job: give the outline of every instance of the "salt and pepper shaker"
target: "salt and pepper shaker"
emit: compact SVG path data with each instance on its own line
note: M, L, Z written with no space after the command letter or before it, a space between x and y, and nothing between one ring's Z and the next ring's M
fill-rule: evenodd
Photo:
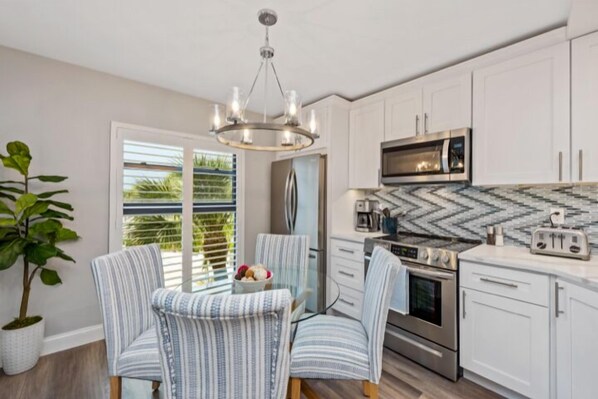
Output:
M501 225L497 225L495 228L495 245L499 247L505 246L504 245L504 239L503 226Z
M494 226L490 225L488 226L487 227L487 244L490 245L495 245L496 239L495 233Z

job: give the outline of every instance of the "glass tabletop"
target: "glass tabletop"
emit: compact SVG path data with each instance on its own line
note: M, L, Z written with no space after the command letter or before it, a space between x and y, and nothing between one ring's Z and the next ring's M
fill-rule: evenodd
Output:
M263 291L281 289L288 289L293 297L292 312L292 324L306 320L319 314L323 314L335 304L339 297L340 291L338 284L333 278L324 273L314 272L309 271L307 286L301 286L295 281L288 281L288 278L284 278L284 274L273 270L271 280L247 283L235 280L231 274L225 271L219 276L216 272L208 276L203 275L185 279L175 289L185 292L201 295L236 295L253 293Z

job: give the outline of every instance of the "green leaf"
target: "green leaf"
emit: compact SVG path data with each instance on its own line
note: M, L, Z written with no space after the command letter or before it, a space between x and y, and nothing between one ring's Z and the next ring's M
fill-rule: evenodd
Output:
M28 171L31 159L31 156L19 155L12 155L7 157L0 155L2 162L5 167L17 170L21 175L26 176L28 175Z
M74 262L72 263L76 263L74 259L70 256L65 253L61 249L57 248L58 252L56 256L64 260Z
M0 270L6 269L10 267L15 263L19 256L23 254L25 246L27 245L28 241L22 238L18 237L12 240L0 243Z
M6 214L14 216L14 214L12 210L3 202L0 201L0 214Z
M9 142L6 147L8 154L12 156L17 155L30 156L30 151L28 146L22 142L18 141L13 141L15 142Z
M56 191L46 192L39 194L37 194L38 198L44 199L52 197L54 195L64 193L68 193L68 190L58 190Z
M48 208L49 204L45 202L39 201L41 202L37 202L32 206L28 208L23 212L21 217L20 217L19 221L22 221L32 216L37 215L43 213L48 210Z
M14 184L25 185L25 183L20 181L8 180L4 181L0 181L0 184Z
M56 246L49 244L45 244L31 243L25 247L25 254L26 258L29 262L40 266L44 266L50 258L55 257L58 252Z
M0 191L16 193L17 194L23 194L24 192L24 190L18 188L6 186L0 186Z
M42 281L45 285L51 285L49 286L56 285L62 283L62 282L58 274L55 270L48 269L46 268L42 268L41 270L40 277Z
M41 175L39 176L29 177L29 180L37 179L41 181L42 182L52 182L54 183L61 182L67 179L69 177L50 175Z
M39 235L43 235L45 236L52 233L56 233L62 228L62 224L56 220L50 219L42 222L32 224L29 228L29 236L34 237Z
M16 197L12 195L1 192L0 193L0 198L6 198L12 201L16 201Z
M73 220L75 219L71 216L65 213L49 209L39 215L43 217L46 218L62 219Z
M51 200L47 200L49 201L44 201L59 208L71 211L73 210L73 206L67 203Z
M61 228L57 233L56 235L55 242L69 241L76 240L79 238L79 237L76 232L67 228Z
M37 202L37 198L34 194L28 193L29 194L24 194L19 197L16 202L15 207L15 215L19 215L20 214L26 209L32 206Z
M14 226L16 223L15 219L13 218L0 218L0 227L7 226Z
M14 238L18 238L17 230L13 229L3 228L5 229L0 229L0 240L4 241L8 240L12 241Z

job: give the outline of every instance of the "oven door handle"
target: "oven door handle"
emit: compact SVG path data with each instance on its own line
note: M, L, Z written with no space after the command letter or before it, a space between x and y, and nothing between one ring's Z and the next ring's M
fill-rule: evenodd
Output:
M442 154L442 171L447 174L450 173L449 164L449 154L450 142L450 138L446 138L443 143Z
M432 271L420 269L419 268L407 267L408 273L417 276L435 278L443 280L454 280L455 276L454 273L448 273L436 271Z

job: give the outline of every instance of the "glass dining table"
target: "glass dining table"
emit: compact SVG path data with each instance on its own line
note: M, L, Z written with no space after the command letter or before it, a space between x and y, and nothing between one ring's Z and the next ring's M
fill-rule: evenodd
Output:
M193 277L185 279L174 289L199 295L239 295L269 290L288 289L293 299L291 323L295 325L318 315L326 313L339 300L340 290L338 284L333 278L324 273L310 272L307 285L303 286L294 281L289 281L276 277L284 274L274 272L271 280L267 282L262 289L246 289L228 273L221 276L216 275ZM326 293L319 299L318 293Z

